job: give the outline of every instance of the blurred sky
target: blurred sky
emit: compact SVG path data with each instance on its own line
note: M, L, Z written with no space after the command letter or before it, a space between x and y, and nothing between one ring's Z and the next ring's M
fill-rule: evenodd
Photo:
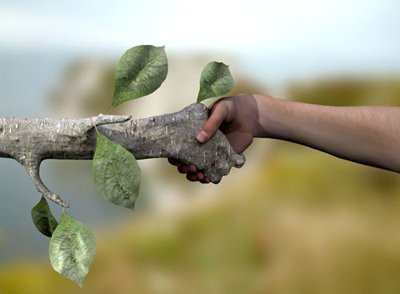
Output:
M0 46L3 48L23 50L48 50L84 52L119 55L128 48L137 44L165 45L169 52L191 51L212 52L222 51L242 59L245 69L261 81L283 82L288 79L339 71L400 71L400 19L397 14L400 9L400 2L395 0L384 0L354 1L336 0L323 1L313 0L277 0L219 1L215 0L189 1L178 0L162 1L151 0L145 1L19 1L4 1L0 2Z
M400 2L396 0L385 0L353 1L337 0L323 1L319 0L231 1L204 0L200 1L157 1L153 0L141 1L68 1L62 0L24 1L18 0L8 1L0 0L0 116L46 116L46 93L58 82L65 67L78 56L106 57L116 59L128 48L141 44L165 45L168 54L178 59L180 55L203 54L219 60L224 55L236 60L241 68L232 68L233 72L238 73L267 86L275 95L292 80L309 79L332 74L375 74L400 73ZM0 180L2 203L0 214L0 234L2 230L10 241L1 248L0 260L10 255L9 250L17 250L15 244L22 246L33 247L31 243L11 241L26 238L47 246L46 240L33 239L38 235L32 226L29 214L30 209L38 199L30 180L21 167L12 161L3 159L0 163ZM88 199L75 206L74 216L89 223L95 214L104 219L106 204L98 203L94 207L92 199ZM43 171L45 178L50 178L53 188L62 194L68 194L72 191L56 182L57 175L51 167ZM92 185L84 191L76 191L76 199L85 194L96 194ZM90 179L90 166L82 162L84 172ZM82 175L77 176L65 182L77 182ZM114 209L111 217L121 214L120 210Z

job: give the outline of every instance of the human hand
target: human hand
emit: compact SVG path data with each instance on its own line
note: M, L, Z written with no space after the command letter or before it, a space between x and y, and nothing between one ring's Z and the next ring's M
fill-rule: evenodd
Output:
M223 132L230 143L235 152L242 153L252 142L258 125L258 109L256 100L253 95L243 94L222 99L213 105L210 116L199 131L196 136L199 143L204 143L211 139L219 128ZM210 181L194 164L186 165L173 158L169 158L169 162L177 167L179 172L185 174L189 181L198 181L202 183L209 183Z

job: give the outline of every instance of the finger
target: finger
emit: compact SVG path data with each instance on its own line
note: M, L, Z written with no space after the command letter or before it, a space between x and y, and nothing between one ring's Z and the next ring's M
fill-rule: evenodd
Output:
M178 167L178 171L183 174L186 174L190 172L190 166L186 165L182 165L184 164L176 166Z
M217 104L207 121L204 123L201 129L196 136L196 138L200 143L204 143L206 142L211 138L212 138L224 120L227 114L227 109L222 105L224 104Z
M200 181L201 183L208 184L210 183L210 179L209 181L208 177L204 176L205 177L201 180Z
M190 165L183 164L179 162L176 165L180 173L194 173L198 172L197 166L193 164L188 164Z
M186 177L189 181L193 182L197 181L197 179L196 174L188 173L186 176Z
M203 182L205 183L207 178L205 176L202 172L197 172L191 173L189 172L186 176L189 181L198 181Z
M173 165L176 166L180 163L179 162L176 158L171 158L173 157L169 158L168 157L168 162Z
M187 179L192 182L198 182L196 181L206 184L207 184L211 181L201 172L196 172L194 173L188 173L186 176Z

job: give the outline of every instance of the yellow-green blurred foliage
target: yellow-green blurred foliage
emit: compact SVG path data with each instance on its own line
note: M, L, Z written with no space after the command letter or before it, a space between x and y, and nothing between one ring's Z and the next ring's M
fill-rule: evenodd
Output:
M259 159L262 164L249 177L241 178L240 172L235 173L236 184L221 193L217 201L189 208L183 213L172 216L146 215L112 232L97 233L98 250L83 289L79 288L53 271L47 260L10 264L0 270L0 293L329 293L400 293L400 182L397 174L363 166L337 159L329 155L300 146L283 142L274 142L273 147L264 157ZM348 82L336 88L336 82L308 86L292 92L291 96L307 102L333 104L360 104L374 96L380 104L396 104L394 93L400 93L396 84L375 95L364 89L371 86L370 82ZM333 100L336 94L347 101Z
M349 76L340 78L328 78L307 84L302 83L298 84L294 84L289 87L289 97L296 100L309 103L343 106L348 105L400 105L400 86L399 79L394 77L389 77L385 78L379 77L358 78Z

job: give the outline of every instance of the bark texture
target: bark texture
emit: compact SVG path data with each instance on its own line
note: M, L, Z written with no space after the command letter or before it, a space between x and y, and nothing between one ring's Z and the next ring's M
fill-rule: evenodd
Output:
M92 118L74 119L28 118L0 118L0 157L13 158L25 167L32 179L38 191L46 197L64 207L69 207L58 195L50 191L41 180L39 173L40 163L46 159L66 159L85 160L93 158L95 147L96 129L114 141L127 149L138 159L174 157L185 163L194 163L214 183L218 183L224 175L227 175L232 167L241 167L245 162L244 155L236 154L223 134L219 132L208 142L200 145L195 138L196 133L208 117L208 110L204 105L196 103L189 106L178 112L142 119L133 119L129 116L122 116L100 115Z

